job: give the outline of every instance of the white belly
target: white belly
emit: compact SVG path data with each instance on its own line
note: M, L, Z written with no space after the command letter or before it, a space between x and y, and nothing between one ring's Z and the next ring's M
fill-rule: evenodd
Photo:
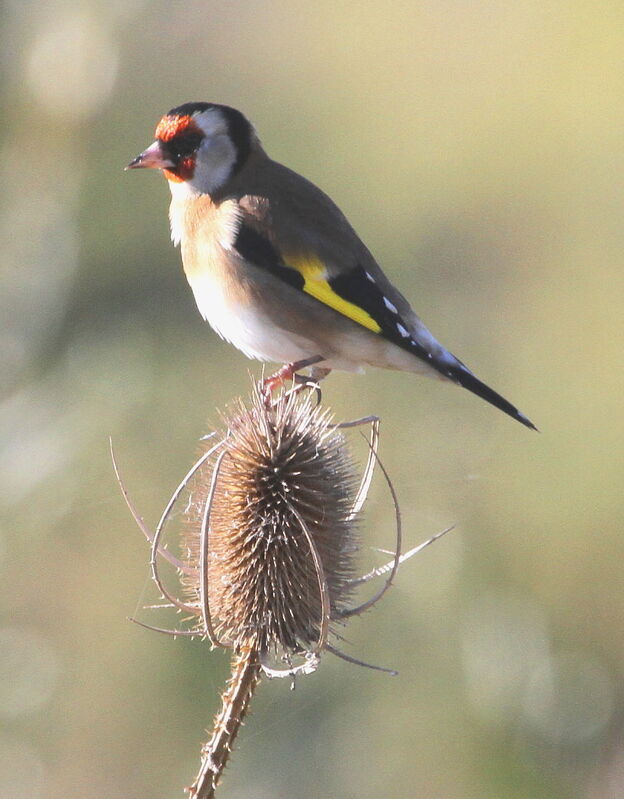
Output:
M249 306L234 306L232 298L225 295L223 284L211 274L204 274L200 276L194 276L191 285L198 308L204 319L208 322L218 335L239 349L249 358L280 363L289 363L314 356L314 345L306 339L290 332L283 330L259 311Z

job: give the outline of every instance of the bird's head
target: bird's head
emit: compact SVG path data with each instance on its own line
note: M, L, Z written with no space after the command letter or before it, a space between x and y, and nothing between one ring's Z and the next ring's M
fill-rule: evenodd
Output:
M176 185L192 194L212 194L222 188L244 165L257 141L253 127L240 111L227 106L201 102L192 102L176 107L163 116L156 127L154 142L128 165L126 169L145 168L162 169L173 192Z

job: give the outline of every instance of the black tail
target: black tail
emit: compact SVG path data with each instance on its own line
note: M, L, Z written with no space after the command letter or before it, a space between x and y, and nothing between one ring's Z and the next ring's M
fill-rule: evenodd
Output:
M537 431L538 429L531 421L514 406L500 395L477 378L468 369L459 367L443 371L450 379L483 399L529 428Z

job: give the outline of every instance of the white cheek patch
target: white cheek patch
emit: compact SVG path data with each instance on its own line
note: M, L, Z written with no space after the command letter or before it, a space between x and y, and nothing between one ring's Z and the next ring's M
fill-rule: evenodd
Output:
M227 124L220 109L216 108L208 108L207 110L197 114L195 120L207 138L228 132L227 131Z
M193 176L188 182L199 192L211 194L223 186L231 176L237 157L236 148L227 134L223 133L212 136L207 136L201 144L197 154L195 169Z

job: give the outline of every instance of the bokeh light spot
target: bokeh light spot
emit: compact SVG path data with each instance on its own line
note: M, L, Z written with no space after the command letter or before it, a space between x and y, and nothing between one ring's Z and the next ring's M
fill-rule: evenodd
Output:
M57 656L46 639L37 630L12 627L0 628L0 715L7 717L17 717L38 709L50 699L56 683L59 669ZM10 794L0 791L0 795L5 796Z
M37 101L51 114L77 121L98 111L111 94L115 83L118 60L115 44L102 25L82 11L65 11L43 24L37 33L28 60L26 75L29 86Z
M564 745L578 744L594 737L604 729L611 719L615 701L613 681L602 664L580 652L555 655L550 663L544 663L532 673L525 697L524 710L526 719L536 731L555 744Z
M529 677L539 665L549 661L549 642L545 616L529 597L525 597L493 592L475 600L466 614L462 630L462 646L468 697L475 709L490 721L497 723L516 716L520 708Z
M44 767L42 761L35 751L27 745L16 740L0 739L0 795L5 799L12 799L16 797L29 797L29 799L40 799L43 793L44 775Z

